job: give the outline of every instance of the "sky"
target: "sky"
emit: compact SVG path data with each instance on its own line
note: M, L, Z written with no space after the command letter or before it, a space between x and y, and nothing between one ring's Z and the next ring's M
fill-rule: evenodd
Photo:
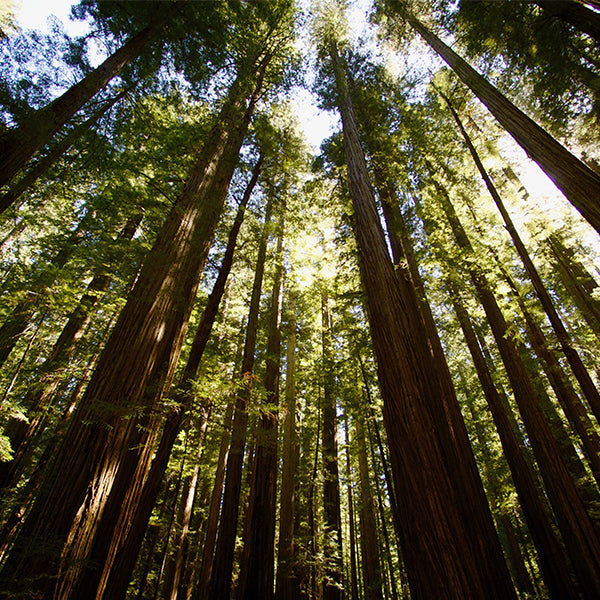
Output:
M54 15L63 23L67 32L72 35L82 35L87 29L85 22L69 20L71 6L77 3L76 0L17 0L20 4L20 8L17 13L17 18L21 28L48 31L47 22L48 16ZM302 89L296 89L292 96L292 103L295 108L306 138L313 150L318 152L322 140L330 136L338 127L339 120L335 114L320 110L317 106L315 97L308 90ZM354 11L355 21L364 13L364 8L371 0L354 0L356 7Z
M54 14L65 26L66 31L70 34L75 35L82 34L86 29L85 23L69 20L69 13L74 0L17 0L20 5L17 14L17 19L21 27L25 29L35 29L47 31L47 17Z
M20 26L25 29L35 29L47 31L47 17L54 14L64 25L67 32L72 35L81 35L88 29L85 23L69 20L70 7L77 0L15 0L20 6L17 13L17 18ZM295 108L306 138L314 151L318 152L322 140L330 136L339 126L339 117L333 113L320 110L317 106L316 98L306 89L296 89L292 95L292 103ZM536 165L521 153L519 162L527 168L521 169L520 175L525 185L540 206L551 210L557 199L557 191L554 185ZM351 0L349 22L356 38L365 32L366 15L371 0ZM425 58L421 50L416 60L421 60ZM300 0L305 6L309 6L309 0ZM515 148L515 152L519 153L521 149ZM303 51L308 52L306 46Z

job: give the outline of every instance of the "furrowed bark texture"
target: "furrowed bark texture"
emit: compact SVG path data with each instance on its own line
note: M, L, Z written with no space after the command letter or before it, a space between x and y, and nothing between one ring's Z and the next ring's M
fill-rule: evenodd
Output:
M248 600L272 600L274 591L275 563L275 547L277 476L278 467L277 456L277 442L279 411L279 388L281 341L281 319L283 288L283 245L285 209L281 205L275 258L276 262L269 317L265 379L266 407L261 407L259 428L257 432L253 487L250 491L252 506L250 529L246 543L250 542L244 598Z
M218 534L208 595L211 600L230 600L236 534L239 516L239 505L242 483L242 475L247 433L248 409L250 404L258 326L259 309L268 239L268 225L270 221L273 207L271 198L269 198L265 213L265 219L257 256L255 274L250 302L242 362L242 380L239 391L236 395L236 401L226 473Z
M507 230L529 276L535 291L553 328L562 350L596 418L600 421L600 395L577 351L574 346L573 341L555 307L551 297L542 280L513 222L492 179L486 170L476 150L455 109L448 98L441 94L446 102L476 165L478 170L504 221Z
M288 307L290 316L287 329L286 371L283 447L282 452L282 466L280 504L279 539L278 547L276 591L275 596L277 600L295 600L298 596L298 578L295 572L293 563L295 554L294 537L295 507L296 453L297 448L296 429L296 391L295 387L296 367L296 304L294 291L289 291Z
M374 199L337 48L332 44L330 52L334 67L344 130L344 140L355 223L355 232L361 259L361 268L384 407L384 415L398 500L402 505L400 518L407 570L413 598L473 598L514 598L515 594L472 455L468 465L463 465L464 447L460 430L450 430L443 404L457 404L456 397L451 395L452 386L443 381L446 370L437 363L422 335L425 328L414 289L397 278L389 256Z
M521 111L450 48L414 17L401 7L401 3L395 0L392 4L404 18L442 58L490 111L498 121L523 149L542 169L590 224L600 233L600 177Z
M561 453L543 412L538 397L520 356L517 345L510 334L507 324L484 274L471 267L470 276L486 315L504 364L524 423L562 536L583 593L591 598L600 594L600 542L592 522L564 462ZM436 184L441 202L459 247L473 254L473 249L445 190L440 185Z
M227 187L260 89L267 62L263 60L254 79L248 73L252 67L246 65L235 82L197 162L192 168L184 189L162 229L107 343L61 447L47 473L46 483L25 524L20 537L21 543L11 554L4 573L16 586L21 578L35 575L40 593L49 592L54 586L53 576L62 573L56 586L66 598L80 574L80 560L88 555L105 508L112 524L99 530L102 536L124 537L127 527L115 527L121 518L127 521L150 463L158 416L153 415L155 403L171 381L183 341L199 279L225 199ZM27 551L30 543L37 538L55 547L50 556L36 558ZM108 499L114 483L119 494ZM65 551L59 561L55 551L64 547Z
M181 428L182 421L186 413L191 408L193 383L198 371L204 350L209 339L218 310L225 291L226 282L232 267L237 239L243 220L246 207L259 176L263 159L258 160L239 207L231 230L219 273L207 302L202 319L195 334L187 361L180 379L180 383L175 392L175 400L179 405L178 409L168 415L159 445L138 504L135 509L129 531L116 555L114 564L111 569L105 567L99 587L104 587L104 598L119 598L124 595L135 564L151 512L157 497L162 479L166 470L171 452ZM201 412L206 422L207 414L207 406Z

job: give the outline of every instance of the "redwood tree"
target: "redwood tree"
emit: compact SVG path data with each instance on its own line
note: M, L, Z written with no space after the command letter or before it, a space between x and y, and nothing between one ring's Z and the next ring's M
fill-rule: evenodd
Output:
M443 413L446 405L457 405L452 385L444 380L447 370L431 353L422 333L424 327L415 290L394 272L381 227L359 138L342 62L337 45L330 36L327 49L335 76L337 100L342 117L350 193L354 212L354 223L374 349L378 364L379 381L384 404L384 420L386 425L398 499L403 505L400 516L407 569L413 598L464 598L468 597L511 598L515 596L472 454L465 462L468 440L456 438L464 433L460 430L449 431L450 424Z
M126 531L118 524L134 506L152 454L158 416L155 412L156 402L173 377L199 279L223 205L231 176L270 62L283 36L260 40L260 31L240 61L238 75L180 196L165 223L107 343L61 446L47 472L44 492L38 496L5 567L4 574L16 589L27 574L36 575L36 586L41 593L54 588L67 595L79 576L78 559L86 556L96 534L122 536ZM44 539L63 552L61 558L55 550L48 556L29 555L29 539ZM97 529L103 514L103 507L113 526ZM65 560L74 567L64 572ZM63 575L57 582L54 578L59 571Z

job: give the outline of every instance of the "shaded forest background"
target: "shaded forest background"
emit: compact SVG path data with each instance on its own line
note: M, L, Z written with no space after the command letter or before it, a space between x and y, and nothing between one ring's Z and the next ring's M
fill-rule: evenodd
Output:
M19 30L8 2L0 11L0 419L0 597L82 599L499 599L521 598L594 599L600 598L600 262L600 154L598 146L600 6L595 0L481 1L374 0L355 35L357 7L341 0L296 3L291 0L123 1L82 0L71 12L90 29L83 37L69 36L57 20L48 33ZM316 153L304 137L296 106L306 90L339 121Z

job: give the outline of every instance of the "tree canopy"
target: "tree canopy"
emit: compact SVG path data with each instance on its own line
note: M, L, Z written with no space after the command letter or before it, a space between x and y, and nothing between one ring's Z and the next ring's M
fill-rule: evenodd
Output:
M246 0L170 1L79 0L70 11L88 30L75 37L55 18L46 32L21 30L13 3L0 8L0 598L269 600L596 599L600 594L600 155L598 134L600 5L594 1ZM329 114L330 131L314 131L317 112Z

